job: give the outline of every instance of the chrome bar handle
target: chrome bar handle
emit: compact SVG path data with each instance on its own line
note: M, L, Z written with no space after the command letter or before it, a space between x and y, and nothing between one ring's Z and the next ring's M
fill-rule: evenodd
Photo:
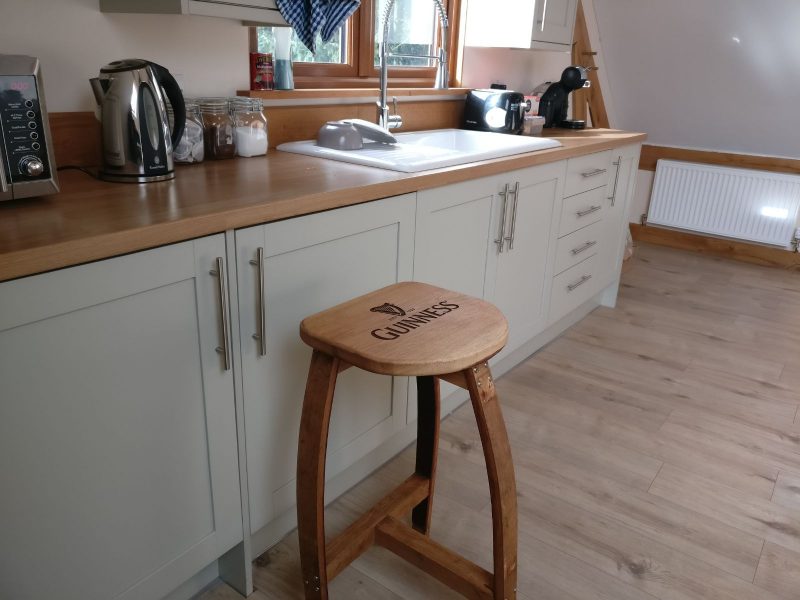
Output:
M209 271L209 274L218 278L218 292L221 312L222 334L222 347L215 347L215 351L223 356L224 370L229 371L231 367L229 349L230 345L229 336L228 321L227 317L228 313L227 301L225 285L224 260L222 257L216 257L216 270Z
M512 207L512 216L510 230L510 235L504 239L508 241L508 249L509 251L513 250L513 247L515 235L515 226L517 214L518 199L519 189L519 182L516 182L515 187L512 193L514 197L514 201Z
M577 288L585 283L592 278L591 274L584 275L576 282L567 286L568 292L572 292Z
M8 186L7 186L5 169L4 164L2 157L0 157L0 193L4 193L8 191Z
M611 202L612 208L615 204L618 183L621 167L622 156L619 156L617 160L613 163L616 167L616 170L612 195L608 198Z
M502 254L506 238L504 237L507 208L507 201L509 193L509 184L505 184L505 189L498 194L503 197L502 209L502 213L500 225L499 237L494 241L498 246L498 253Z
M264 287L265 283L264 270L264 251L263 247L257 247L256 259L250 259L249 264L257 266L258 270L257 284L258 310L258 333L253 333L252 338L258 341L259 345L259 356L266 356L266 321L265 292Z
M597 244L597 241L587 241L586 243L579 247L572 249L571 252L573 256L577 255L589 249Z
M581 176L585 178L589 178L592 177L606 173L608 169L593 169L595 170L585 172L581 172Z
M585 210L581 211L576 211L576 213L575 213L578 217L582 217L600 210L602 209L602 206L598 205L594 205L589 208Z
M547 0L544 0L543 8L542 13L542 18L538 22L540 25L540 31L544 33L547 11Z

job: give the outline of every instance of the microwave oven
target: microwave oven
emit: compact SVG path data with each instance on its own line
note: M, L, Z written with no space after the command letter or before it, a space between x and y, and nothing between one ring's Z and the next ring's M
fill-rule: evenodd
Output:
M0 201L17 199L59 192L53 148L47 113L39 59L28 56L0 54Z

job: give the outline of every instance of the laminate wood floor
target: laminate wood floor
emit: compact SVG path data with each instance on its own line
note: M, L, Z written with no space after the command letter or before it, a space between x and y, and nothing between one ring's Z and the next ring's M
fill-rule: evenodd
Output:
M642 244L626 267L617 308L600 309L496 382L512 442L519 492L519 598L526 600L652 599L671 600L796 600L800 598L800 385L800 274L743 264ZM490 569L491 536L489 496L478 434L469 405L464 405L443 423L432 537ZM331 583L332 599L447 599L460 597L381 548L373 548ZM337 532L414 469L411 447L326 509L329 533ZM255 567L256 600L302 598L296 536L294 532L258 560ZM222 584L203 594L202 600L220 600L239 597Z

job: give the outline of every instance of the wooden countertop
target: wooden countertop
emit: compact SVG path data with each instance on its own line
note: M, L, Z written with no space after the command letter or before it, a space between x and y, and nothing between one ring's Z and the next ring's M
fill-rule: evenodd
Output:
M411 174L407 174L271 150L266 157L245 158L178 167L174 181L144 184L118 184L98 181L79 171L63 171L58 174L62 191L56 195L0 203L0 281L38 273L234 229L425 189L559 160L643 141L646 134L599 129L580 131L552 130L549 136L563 142L560 148Z

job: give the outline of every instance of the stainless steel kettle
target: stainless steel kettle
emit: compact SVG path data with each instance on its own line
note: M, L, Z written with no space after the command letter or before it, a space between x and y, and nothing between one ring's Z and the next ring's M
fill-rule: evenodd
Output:
M98 176L104 180L122 182L142 182L161 181L174 178L173 149L180 139L184 129L186 112L182 93L177 82L167 69L157 64L142 59L127 59L112 62L101 68L99 77L89 79L97 102L101 110L103 157L103 165ZM170 128L164 99L165 94L173 109L174 125Z

